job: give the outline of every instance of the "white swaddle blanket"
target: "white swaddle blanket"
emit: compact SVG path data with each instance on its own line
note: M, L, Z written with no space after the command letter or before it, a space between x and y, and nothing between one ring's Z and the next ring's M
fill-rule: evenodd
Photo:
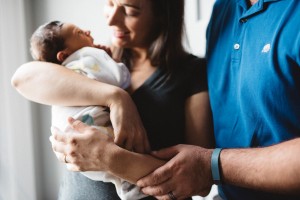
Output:
M130 74L126 66L122 63L117 63L103 50L90 47L85 47L70 55L63 63L63 65L70 69L95 80L118 86L124 89L128 87L130 83ZM70 131L67 122L67 118L71 116L75 119L81 120L83 122L101 129L101 132L113 136L107 129L101 126L109 126L110 122L109 115L106 108L99 106L78 107L74 107L52 106L52 126L56 127L65 132ZM80 172L84 175L93 180L97 181L110 182L115 185L119 197L123 200L131 200L140 199L146 196L140 191L140 188L126 181L105 172L97 171L89 171L87 172Z

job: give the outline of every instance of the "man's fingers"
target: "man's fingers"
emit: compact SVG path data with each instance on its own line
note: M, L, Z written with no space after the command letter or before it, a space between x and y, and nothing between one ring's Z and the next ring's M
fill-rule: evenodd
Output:
M165 160L169 160L178 154L177 146L171 146L173 147L163 149L161 150L152 152L152 155L160 159Z
M153 196L162 196L166 194L172 190L171 183L170 179L165 182L159 185L146 187L142 188L142 192L148 195Z
M160 167L150 174L143 178L139 180L138 179L137 185L140 187L145 187L153 185L157 185L162 183L166 181L170 178L171 178L172 174L171 170L168 165L168 163Z

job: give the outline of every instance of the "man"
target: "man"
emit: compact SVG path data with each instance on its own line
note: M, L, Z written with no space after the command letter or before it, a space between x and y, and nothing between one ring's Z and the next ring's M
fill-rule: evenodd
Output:
M157 157L171 160L166 164L138 182L146 194L157 196L160 199L182 199L192 195L207 195L213 182L219 185L219 195L224 199L265 199L300 199L300 193L300 52L300 0L217 0L215 4L207 35L208 82L213 116L216 147L222 149L211 150L193 146L180 145L154 153Z

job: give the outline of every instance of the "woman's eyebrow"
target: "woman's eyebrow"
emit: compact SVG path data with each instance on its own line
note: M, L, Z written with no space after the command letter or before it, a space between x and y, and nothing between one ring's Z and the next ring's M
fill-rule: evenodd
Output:
M125 3L123 3L122 6L129 7L139 10L140 10L140 7L136 5Z

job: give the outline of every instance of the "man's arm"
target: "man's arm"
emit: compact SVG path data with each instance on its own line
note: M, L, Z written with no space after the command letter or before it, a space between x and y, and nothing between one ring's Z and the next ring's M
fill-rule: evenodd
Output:
M225 149L221 152L220 161L222 181L225 183L248 188L272 192L287 193L296 193L300 194L300 138L295 139L272 146L263 148L239 149Z
M263 190L269 192L295 194L300 194L300 138L299 138L268 147L260 148L238 149L225 149L221 152L220 159L221 178L223 183L253 189ZM179 145L154 153L158 158L163 159L168 157L171 160L161 167L157 169L152 173L137 182L138 186L143 187L142 191L146 194L154 196L163 196L172 191L177 198L184 198L195 195L206 196L212 183L211 166L211 160L212 150L202 148L189 145ZM171 177L173 181L166 181ZM184 185L181 184L184 180Z

